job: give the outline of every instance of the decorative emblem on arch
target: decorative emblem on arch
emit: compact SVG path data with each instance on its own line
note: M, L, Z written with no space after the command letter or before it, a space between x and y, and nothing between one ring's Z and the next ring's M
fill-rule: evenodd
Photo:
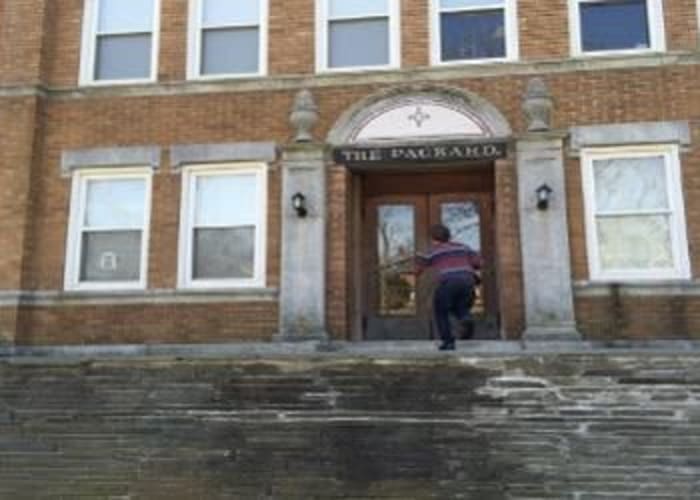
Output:
M511 129L503 116L495 107L485 100L471 93L458 89L433 86L401 87L370 96L356 104L342 115L328 135L328 143L335 145L389 142L396 143L419 142L443 140L508 138L511 134Z

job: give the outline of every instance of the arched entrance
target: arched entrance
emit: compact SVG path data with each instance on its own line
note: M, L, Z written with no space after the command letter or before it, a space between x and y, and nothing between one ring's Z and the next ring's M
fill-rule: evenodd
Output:
M430 316L431 280L429 276L417 276L413 269L411 255L428 247L428 226L438 222L449 226L455 238L483 252L487 262L475 309L478 338L499 338L501 330L496 242L495 162L506 158L511 130L503 115L487 101L460 89L431 86L395 88L366 98L344 113L329 133L326 141L334 146L334 162L347 166L352 174L352 248L353 332L354 339L383 340L426 339L432 336Z

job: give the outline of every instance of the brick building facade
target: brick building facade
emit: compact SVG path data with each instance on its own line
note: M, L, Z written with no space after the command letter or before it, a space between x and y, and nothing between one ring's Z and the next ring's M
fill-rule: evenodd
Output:
M489 259L479 306L484 330L497 337L691 338L700 332L696 242L700 242L700 157L697 152L700 112L697 3L684 0L615 2L509 0L484 4L464 1L394 0L352 3L300 0L250 2L243 13L213 1L0 0L0 187L0 338L10 344L64 344L261 341L327 336L341 340L427 337L419 317L420 286L399 260L423 244L425 224L445 217L483 250ZM619 35L606 35L604 19L628 23ZM549 204L538 205L537 188L551 188ZM305 216L292 205L295 193L308 212Z

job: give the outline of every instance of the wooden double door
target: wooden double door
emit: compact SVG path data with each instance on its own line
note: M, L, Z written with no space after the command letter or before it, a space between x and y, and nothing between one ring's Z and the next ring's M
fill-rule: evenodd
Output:
M415 194L384 195L367 198L365 202L365 234L366 298L364 324L364 337L369 340L429 339L437 337L432 320L432 296L437 278L429 273L415 274L414 253L427 251L430 244L429 229L432 224L441 223L451 229L452 239L468 245L482 254L485 262L481 275L482 283L477 288L477 298L472 309L477 325L477 338L496 338L498 334L493 245L493 199L491 193L475 192L443 192Z

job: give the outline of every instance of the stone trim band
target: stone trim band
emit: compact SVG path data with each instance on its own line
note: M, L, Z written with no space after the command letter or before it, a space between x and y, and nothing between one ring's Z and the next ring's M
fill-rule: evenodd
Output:
M243 302L264 302L277 301L278 295L278 288L257 288L256 289L224 290L211 290L207 289L182 291L175 289L159 289L140 291L108 292L69 292L49 290L34 291L28 290L8 290L0 292L0 308L7 307L27 306L32 307L66 307L99 305L108 306L162 304L189 304Z

